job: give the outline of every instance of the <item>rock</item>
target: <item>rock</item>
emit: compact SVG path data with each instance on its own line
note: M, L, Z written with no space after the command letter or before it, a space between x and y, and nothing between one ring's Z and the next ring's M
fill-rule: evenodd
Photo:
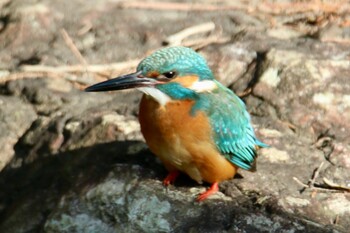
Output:
M315 223L308 222L292 217L287 218L274 214L268 216L264 214L261 209L257 208L252 212L245 211L245 203L250 201L243 195L236 196L236 202L213 199L205 203L197 203L193 201L195 197L184 188L173 188L165 189L152 171L138 165L116 164L108 173L106 177L94 186L88 185L77 192L69 192L63 195L54 211L46 217L43 232L89 232L93 231L106 232L190 232L235 232L239 229L249 232L256 231L262 232L266 231L273 232L289 231L298 232L331 232L330 229L324 228ZM22 225L15 229L22 229L26 226ZM11 232L10 228L2 228L7 230Z
M347 232L350 227L349 200L346 190L349 184L349 83L348 15L333 9L347 9L344 3L294 2L286 1L232 4L227 2L218 5L198 4L187 1L165 3L182 10L159 9L155 10L138 8L165 6L148 2L135 6L108 0L93 1L31 0L5 0L0 3L0 98L0 116L4 119L0 125L0 161L6 161L0 175L0 232L220 232ZM235 179L220 183L220 191L205 202L197 203L193 199L208 186L199 185L182 175L167 191L160 183L167 173L160 163L148 150L142 138L137 121L140 92L86 93L82 91L83 86L101 80L101 76L111 77L115 74L100 71L98 80L92 73L38 73L28 72L23 65L53 66L58 67L82 63L77 58L73 48L61 34L64 29L88 65L105 64L142 58L159 47L165 38L186 28L204 22L214 22L215 30L207 34L232 39L224 44L218 43L206 45L199 50L207 59L217 78L243 98L250 113L258 138L272 147L259 150L256 173L240 170ZM188 39L206 39L206 35L200 34ZM115 70L116 76L125 71ZM219 13L214 7L223 7ZM135 67L131 66L126 69L131 72ZM316 13L307 9L318 9Z
M318 34L319 39L323 41L335 41L348 43L350 40L350 27L345 25L339 25L339 23L332 23L326 26L327 27L322 28Z
M67 81L58 81L54 79L36 79L32 80L22 80L8 83L6 87L6 92L28 100L40 115L31 126L30 130L26 132L17 144L17 156L12 161L12 166L18 167L25 163L30 163L39 158L56 154L61 151L78 148L91 145L99 141L106 142L115 140L128 139L133 140L142 138L140 132L137 120L134 115L124 116L116 112L134 112L138 105L129 103L138 102L139 95L122 94L117 96L113 95L103 94L96 100L96 94L89 94L72 88L72 84ZM103 106L102 109L96 110L96 106Z
M253 94L265 99L277 113L278 121L284 122L284 128L278 130L286 131L289 127L299 135L299 139L295 138L288 141L284 141L286 134L282 137L271 135L274 139L270 144L278 148L277 152L273 147L264 153L263 161L275 162L277 156L282 162L286 154L288 158L293 157L293 161L304 161L297 166L300 170L303 166L305 171L309 169L310 178L315 170L322 163L327 163L320 169L319 177L315 180L322 186L326 186L321 177L326 177L345 187L349 185L349 173L346 168L348 163L347 158L348 150L346 144L348 136L343 129L348 128L350 122L349 113L350 109L347 102L347 95L350 91L350 87L345 80L349 73L350 64L348 60L326 59L318 60L323 56L316 52L309 54L299 52L273 49L267 54L265 62L266 69L262 72L260 82L254 87ZM326 209L321 203L329 202L333 204L331 195L318 194L316 190L311 199L302 194L302 205L290 200L298 200L297 196L284 197L280 199L281 205L298 206L298 212L308 216L312 215L324 221L332 221L337 218L348 219L350 215L339 208ZM343 206L347 206L350 202L344 193L339 194ZM293 177L299 178L304 172L294 172L290 176L291 183ZM291 148L296 147L305 148L297 152ZM267 160L269 152L273 155ZM293 133L289 136L294 137ZM290 161L286 163L294 163Z
M256 59L258 54L248 48L246 48L244 44L237 43L224 46L220 46L219 49L207 49L204 54L213 70L216 78L222 83L227 86L230 86L234 84L247 73L249 73L249 68ZM248 82L246 85L241 85L240 90L238 91L243 91L247 86Z
M0 127L0 146L1 150L0 163L0 172L11 160L15 154L14 147L18 141L22 136L29 128L33 121L36 119L37 115L36 113L30 104L23 102L20 98L11 96L0 96L0 120L1 118Z
M287 27L281 27L277 29L272 29L268 30L267 34L272 37L280 39L285 39L283 40L290 39L303 36L305 34L301 32Z

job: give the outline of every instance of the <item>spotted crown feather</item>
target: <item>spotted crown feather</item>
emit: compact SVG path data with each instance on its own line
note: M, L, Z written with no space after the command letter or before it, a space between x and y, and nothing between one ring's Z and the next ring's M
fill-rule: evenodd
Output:
M137 68L137 71L141 71L145 75L149 72L158 71L156 72L163 73L173 71L177 71L181 75L186 75L190 74L197 75L202 79L213 79L213 74L208 66L206 61L202 56L191 49L186 47L177 46L175 47L170 47L159 50L155 52L141 61Z

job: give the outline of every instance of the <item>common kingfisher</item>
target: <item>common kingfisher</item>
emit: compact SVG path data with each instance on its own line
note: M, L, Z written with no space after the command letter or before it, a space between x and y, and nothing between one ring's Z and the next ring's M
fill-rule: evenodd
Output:
M219 190L218 183L228 179L233 178L239 168L247 170L251 169L257 156L257 148L268 146L256 138L254 131L250 122L250 116L246 109L244 102L229 89L216 80L205 59L193 50L185 47L169 47L158 50L141 61L137 67L136 72L105 81L86 88L87 92L95 92L135 88L144 93L139 108L139 120L141 127L141 131L150 149L161 161L169 172L168 176L164 179L163 184L167 186L175 181L180 172L185 173L198 183L207 182L211 184L210 188L198 196L197 200L201 201Z

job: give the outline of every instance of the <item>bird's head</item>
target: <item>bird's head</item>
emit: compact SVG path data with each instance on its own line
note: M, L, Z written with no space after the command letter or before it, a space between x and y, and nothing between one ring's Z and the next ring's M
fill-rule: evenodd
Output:
M168 47L157 51L147 57L140 62L135 73L128 74L93 85L87 88L86 91L94 92L99 91L106 91L136 88L151 96L162 104L172 99L182 99L191 98L198 93L211 90L216 88L213 75L204 58L199 54L189 48L183 47Z

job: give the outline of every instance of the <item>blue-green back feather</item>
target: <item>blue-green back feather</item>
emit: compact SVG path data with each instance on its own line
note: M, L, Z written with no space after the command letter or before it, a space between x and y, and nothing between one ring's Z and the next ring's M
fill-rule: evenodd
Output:
M213 139L218 149L229 161L242 168L248 170L250 169L257 155L256 152L256 146L263 147L268 146L256 139L255 134L250 122L250 117L242 100L238 97L230 90L217 82L218 88L212 92L205 93L201 93L199 99L193 109L204 111L209 118L213 133Z
M194 100L195 104L191 110L190 114L194 115L199 111L204 111L209 118L213 133L212 137L219 151L230 161L234 164L244 169L250 169L256 157L256 146L263 147L268 146L256 139L255 134L250 122L250 117L242 100L238 97L230 90L215 80L213 75L204 58L190 48L180 47L169 47L157 51L140 62L136 71L141 71L144 76L149 72L155 71L162 73L172 71L176 71L179 76L192 75L198 76L200 81L207 80L213 80L219 87L211 92L206 92L198 93L193 90L184 87L177 83L169 83L156 85L155 87L175 100L189 99Z

